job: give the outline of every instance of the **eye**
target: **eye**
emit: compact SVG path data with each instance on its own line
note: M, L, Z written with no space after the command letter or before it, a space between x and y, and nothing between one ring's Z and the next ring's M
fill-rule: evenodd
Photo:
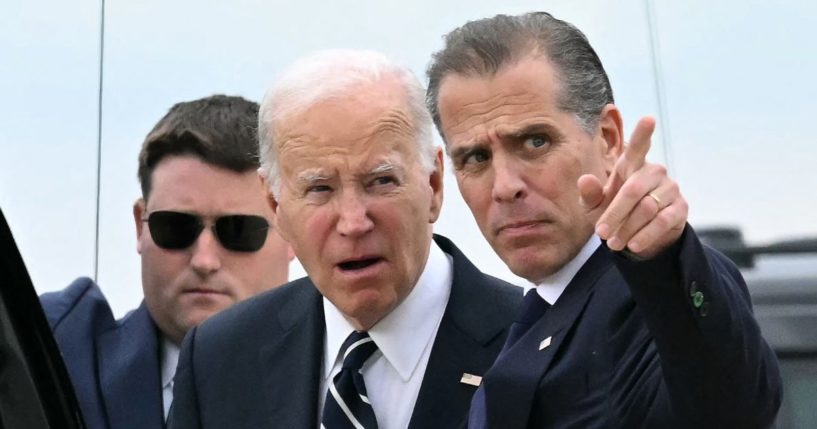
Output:
M461 162L462 166L469 165L474 165L484 163L490 159L490 154L488 150L482 149L476 149L463 156Z
M527 148L536 149L543 147L550 144L550 138L546 136L540 135L536 135L534 136L530 136L524 139L523 143Z
M330 186L326 185L314 185L307 187L305 191L306 194L315 193L320 193L329 192L333 189Z
M390 192L396 188L399 184L399 181L397 177L393 175L384 175L375 177L367 183L367 187L370 192Z
M393 184L397 184L397 179L393 176L379 176L374 179L371 183L371 185L376 186L388 185Z

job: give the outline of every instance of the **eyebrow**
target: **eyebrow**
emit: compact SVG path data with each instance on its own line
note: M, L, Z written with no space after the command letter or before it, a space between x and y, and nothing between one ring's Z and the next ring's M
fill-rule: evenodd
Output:
M297 183L308 185L318 182L330 180L331 176L327 175L319 169L310 169L302 172L297 175L296 180ZM396 165L390 161L385 161L377 165L367 172L362 174L362 176L368 176L380 174L388 172L392 172L398 169Z
M529 136L539 134L557 134L556 130L552 125L543 123L536 123L509 130L500 130L497 133L502 141L517 141ZM451 150L449 154L452 159L456 159L468 155L474 151L487 145L486 141L482 138L478 138Z
M311 184L316 182L328 180L329 176L326 175L317 169L312 169L301 172L297 176L296 181L299 183Z
M366 175L374 175L393 171L397 168L392 162L386 161L376 166L369 171Z
M551 134L555 133L554 127L548 124L540 123L535 123L511 130L506 132L500 131L498 133L501 139L515 141L533 135L546 133Z
M458 159L471 153L475 150L485 145L478 141L477 142L465 145L462 145L450 150L449 155L452 159Z

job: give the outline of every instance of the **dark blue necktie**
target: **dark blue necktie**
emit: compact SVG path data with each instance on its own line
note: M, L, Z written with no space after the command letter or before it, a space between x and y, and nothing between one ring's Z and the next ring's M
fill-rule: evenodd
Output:
M374 412L369 401L360 369L365 361L377 350L377 346L366 332L353 332L345 341L340 349L343 354L342 370L333 378L333 383L329 385L322 415L322 428L329 429L377 429L377 424Z
M506 341L499 356L504 355L530 328L536 321L540 319L550 306L538 293L535 289L531 289L525 296L519 313L516 320L511 324ZM468 429L482 429L487 428L486 399L485 387L483 385L478 388L473 397L469 414Z
M510 326L507 338L500 355L503 354L521 338L530 328L536 321L540 319L545 312L551 305L546 301L537 293L536 289L531 289L524 297L521 310L516 319Z

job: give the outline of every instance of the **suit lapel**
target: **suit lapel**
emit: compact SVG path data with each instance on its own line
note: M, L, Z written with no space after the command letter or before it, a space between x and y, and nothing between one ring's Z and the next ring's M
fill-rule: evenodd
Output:
M315 427L318 423L318 400L321 372L325 326L321 296L309 279L302 279L303 285L299 285L299 293L278 308L278 316L277 323L272 323L266 346L260 352L260 367L263 371L265 391L271 422L275 423L274 427L298 428Z
M554 357L565 343L567 333L583 312L593 293L593 288L600 277L612 265L605 247L601 245L574 277L558 300L531 328L520 340L499 357L485 379L488 427L525 428L539 383L551 364Z
M460 382L464 374L482 375L490 366L503 343L507 328L513 317L513 311L498 304L508 300L494 300L497 289L488 286L488 278L476 269L450 241L440 236L435 236L435 241L445 252L453 257L453 274L451 294L435 340L410 423L409 428L445 427L452 428L460 426L466 418L472 396L477 387Z
M97 357L99 368L102 396L110 427L116 429L137 429L162 428L164 424L157 332L144 303L139 308L130 314L114 329L101 333L97 341Z

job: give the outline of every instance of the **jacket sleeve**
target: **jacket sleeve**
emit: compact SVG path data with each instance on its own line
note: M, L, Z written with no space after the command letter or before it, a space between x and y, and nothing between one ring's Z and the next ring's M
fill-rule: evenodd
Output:
M754 317L747 287L738 269L723 255L702 245L688 224L678 243L656 258L646 261L635 261L620 255L615 258L617 266L627 282L638 309L642 313L659 354L661 379L646 421L646 427L717 427L766 428L772 424L779 408L782 395L782 387L776 355L762 337Z

